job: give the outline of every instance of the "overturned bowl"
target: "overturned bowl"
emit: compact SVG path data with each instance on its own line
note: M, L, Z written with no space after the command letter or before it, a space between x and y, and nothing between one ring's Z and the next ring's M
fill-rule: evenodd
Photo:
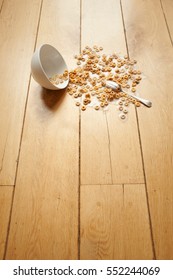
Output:
M52 46L48 44L44 44L39 47L34 53L31 62L31 72L33 77L35 81L41 85L43 87L47 89L56 90L63 89L67 86L69 81L69 77L66 63L64 59L57 49L56 49Z

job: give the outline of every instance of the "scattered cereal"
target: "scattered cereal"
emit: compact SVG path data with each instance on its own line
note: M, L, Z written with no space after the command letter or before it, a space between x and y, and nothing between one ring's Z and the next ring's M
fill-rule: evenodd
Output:
M100 107L98 105L94 107L96 109L94 110L99 110Z
M115 100L119 100L118 105L119 111L122 111L120 118L125 119L128 112L127 107L126 109L122 106L129 106L129 103L133 103L137 107L141 106L140 102L138 102L133 98L129 98L128 94L120 91L116 92L111 89L106 87L106 81L110 80L115 82L119 84L122 88L135 93L138 85L142 79L140 70L136 69L136 65L137 61L130 59L127 55L123 56L116 53L109 55L102 53L103 49L101 46L94 45L92 48L87 46L83 49L79 55L75 55L74 57L76 60L77 67L69 72L69 85L67 90L69 94L76 98L80 98L80 102L76 102L76 106L81 106L81 110L85 111L88 105L93 106L95 110L103 109ZM52 79L54 84L54 80L59 83L68 78L68 72L69 71L65 70L61 77L56 77L59 79Z
M121 114L120 117L123 121L126 117L124 114Z
M86 106L83 105L81 108L82 111L85 111L86 110Z

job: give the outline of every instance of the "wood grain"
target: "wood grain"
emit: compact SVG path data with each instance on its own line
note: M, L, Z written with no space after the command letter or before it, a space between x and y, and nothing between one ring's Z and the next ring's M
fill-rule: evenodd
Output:
M165 16L166 22L168 25L169 30L172 42L173 42L173 21L172 17L173 13L173 2L170 0L161 0L161 1L163 12Z
M6 259L77 259L78 255L78 180L79 138L78 134L79 114L78 108L75 107L72 98L63 92L43 90L32 78L29 95L21 152L16 187L11 224ZM41 21L40 22L37 46L45 42L49 43L58 48L67 59L69 67L71 66L70 61L73 54L79 52L79 42L80 6L78 0L73 1L63 0L58 1L54 0L50 1L43 1Z
M12 199L13 187L11 186L0 186L0 260L2 260L4 256L5 245L6 241L8 225Z
M0 101L0 113L1 111L0 126L1 135L0 144L0 185L13 185L15 177L16 167L18 156L21 132L22 129L24 112L30 74L30 60L34 47L41 0L33 0L29 1L17 0L15 1L8 0L4 1L2 10L0 16L0 34L1 38L0 51L0 86L1 90Z
M81 259L152 259L153 257L150 233L149 221L146 200L145 187L143 184L135 185L124 185L82 186L81 191Z
M107 118L107 113L90 109L81 114L81 184L99 184L143 182L143 174L140 149L134 108L131 108L131 116L128 121L129 123L124 125L120 123L118 116L117 108L114 105L115 110L111 109L108 114L108 120ZM121 54L126 54L126 46L120 5L119 1L110 0L106 2L104 1L92 0L82 1L82 48L88 45L102 45L105 53L121 52ZM126 131L125 125L129 127ZM119 128L123 125L123 129ZM125 146L125 149L120 148Z
M3 0L0 0L0 11L1 11L3 4Z
M153 101L153 109L141 108L138 113L145 169L151 216L156 254L156 259L173 259L173 201L173 165L172 161L173 155L173 115L172 111L173 99L172 93L173 83L172 77L173 69L173 57L172 46L165 22L163 12L159 1L137 1L134 0L130 1L122 1L129 51L131 55L136 57L146 78L141 89L141 96L145 97ZM136 6L131 17L132 7Z

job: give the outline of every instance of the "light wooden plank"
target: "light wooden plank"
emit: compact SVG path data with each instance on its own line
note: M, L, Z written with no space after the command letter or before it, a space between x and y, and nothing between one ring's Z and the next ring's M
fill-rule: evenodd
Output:
M141 184L137 185L131 185L122 185L82 186L81 191L81 259L152 259L153 257L149 223L145 190L145 185Z
M108 130L106 122L106 118L102 111L96 113L93 108L89 108L89 109L81 114L81 184L94 184L97 182L102 183L102 184L107 182L107 184L112 183L112 177L111 162L109 150L109 145Z
M53 92L44 90L32 80L30 90L24 131L15 194L13 212L6 258L9 259L77 259L78 255L78 182L79 136L78 132L79 120L79 111L74 105L72 98L63 92ZM43 4L37 46L45 42L57 47L67 60L70 68L72 66L71 57L79 51L80 28L80 1L57 0L45 0Z
M18 157L20 138L23 121L24 110L30 74L30 60L34 47L41 0L33 0L29 1L17 0L16 1L6 0L4 2L0 17L0 34L1 38L0 51L0 88L1 92L0 99L0 113L1 111L0 126L1 135L0 144L0 185L13 185L15 176L17 159Z
M173 69L173 52L172 46L165 22L163 12L159 1L154 0L150 1L133 1L122 1L129 49L131 55L136 57L146 77L141 88L141 96L145 97L153 101L153 105L152 109L143 108L138 111L144 159L144 164L146 175L151 215L156 255L157 259L173 259L173 187L173 164L172 160L173 156L173 115L172 111L173 99L172 93L173 83L172 77ZM131 15L133 6L133 11L133 18Z
M91 108L81 113L81 184L100 184L140 182L144 182L142 169L141 156L139 146L139 142L134 108L131 109L131 116L128 121L128 124L124 123L123 129L119 129L119 126L122 126L118 118L118 114L116 110L110 109L107 120L107 114L101 111L96 111ZM110 0L106 2L98 0L84 0L82 3L82 48L88 45L93 46L94 44L103 46L104 52L108 54L116 51L126 55L126 47L122 19L120 3L119 1ZM127 147L124 149L119 149L119 147ZM132 148L132 143L136 149Z
M161 4L162 4L163 11L165 15L169 30L172 40L173 42L173 16L172 18L173 12L173 2L170 0L161 0Z
M133 104L128 107L129 114L128 112L128 118L124 123L119 119L118 114L113 105L107 113L107 118L109 127L110 143L112 170L113 170L112 175L113 183L144 183L144 177L142 168L142 164L140 146L138 137L138 131L136 119L136 115Z
M124 185L124 206L125 210L124 214L125 224L123 232L125 232L125 259L153 259L153 253L151 237L151 232L148 213L145 186L144 184L136 185L130 184L132 185Z
M12 199L13 187L11 186L0 186L0 258L2 261L4 254L5 246L7 234L8 225Z

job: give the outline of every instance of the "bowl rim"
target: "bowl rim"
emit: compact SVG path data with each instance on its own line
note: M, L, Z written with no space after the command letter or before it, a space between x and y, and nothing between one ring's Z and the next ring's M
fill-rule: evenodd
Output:
M49 44L43 44L39 47L38 51L38 55L39 63L44 74L49 82L50 82L50 81L42 65L41 59L40 56L41 49L45 46Z

